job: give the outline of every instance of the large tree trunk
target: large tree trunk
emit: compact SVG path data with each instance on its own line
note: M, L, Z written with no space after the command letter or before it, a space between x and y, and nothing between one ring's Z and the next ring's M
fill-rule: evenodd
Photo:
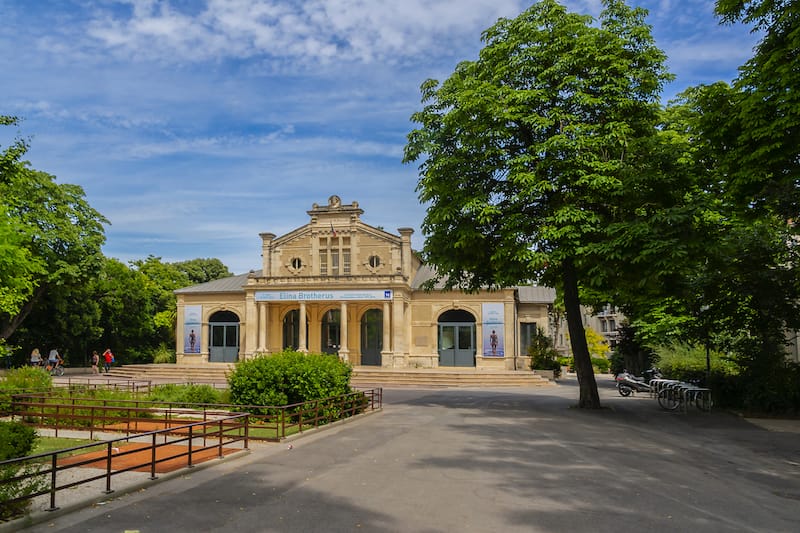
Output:
M571 260L565 260L563 267L564 302L568 328L580 393L578 407L596 409L601 408L598 391L584 330L580 305L577 276L574 265Z

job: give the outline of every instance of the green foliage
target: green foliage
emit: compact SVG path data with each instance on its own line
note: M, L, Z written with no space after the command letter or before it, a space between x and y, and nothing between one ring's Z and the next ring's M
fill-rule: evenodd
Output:
M232 403L240 405L271 406L281 406L347 394L350 390L349 382L352 370L350 366L333 356L326 354L307 354L291 351L285 351L280 353L258 357L238 363L228 379Z
M0 421L0 461L24 457L31 454L36 444L37 436L34 429L18 422L8 421ZM42 490L45 485L45 481L37 476L8 484L0 484L0 520L6 520L21 515L30 506L30 501L8 503L10 499L26 496ZM36 465L22 464L17 465L0 467L0 481L9 479L19 475L36 473Z
M37 436L34 429L21 423L10 421L0 421L0 461L27 456L31 453L35 446Z
M597 370L602 373L607 373L610 368L611 362L608 358L604 357L591 357L592 366Z
M22 368L11 369L6 372L4 379L0 380L0 388L7 391L34 392L42 392L50 390L52 386L52 377L40 368L30 367L20 367Z
M797 147L800 136L800 98L796 92L800 82L800 60L796 51L800 48L800 11L795 2L767 0L717 0L716 11L724 22L742 21L751 24L760 31L762 38L755 48L755 53L740 69L727 105L713 114L718 130L707 130L707 136L726 143L719 143L719 161L739 199L750 209L772 211L785 219L796 219L800 206L800 191L796 185L800 172L800 160L797 156Z
M526 353L531 357L530 366L532 370L553 370L555 378L560 376L561 368L558 359L559 353L554 349L552 339L548 336L542 328L537 326L535 333L531 337L531 343Z
M54 176L28 168L27 164L20 164L5 183L0 183L0 196L7 218L25 237L24 245L33 261L47 266L43 272L36 272L32 282L36 287L25 304L53 298L83 284L97 273L103 258L101 248L105 240L104 225L109 222L86 202L83 188L72 184L58 184ZM8 338L26 318L27 313L23 306L20 312L0 314L0 337ZM66 319L63 315L51 316L51 320Z
M171 348L164 344L161 344L155 351L153 355L153 362L161 364L170 363L176 363L176 357L175 350Z
M24 392L45 392L50 390L52 386L52 378L49 374L40 368L28 367L7 370L4 378L0 379L0 413L4 413L9 412L11 405L11 395Z
M223 393L210 385L204 384L190 384L186 385L178 384L167 384L155 386L147 396L147 400L171 403L200 404L217 404L222 403L223 397Z
M711 355L711 375L706 380L706 356L704 347L685 345L673 345L656 348L657 364L665 376L674 379L706 383L712 390L715 406L742 410L751 414L786 414L796 416L800 411L800 364L782 361L767 364L768 370L756 375L751 361L742 366L733 358L712 350Z
M615 350L610 353L609 359L610 365L609 369L612 374L616 375L629 368L625 365L625 360L623 354L619 350ZM641 372L637 370L629 370L636 375L641 375Z
M800 316L800 298L797 214L800 209L800 160L796 155L800 132L800 103L796 89L800 81L798 50L800 46L800 11L790 2L771 2L763 0L716 0L716 11L725 23L740 21L754 25L763 37L731 87L723 82L688 89L665 112L661 135L672 140L676 161L687 185L676 188L684 196L675 204L691 216L689 225L669 220L662 228L682 227L683 242L669 247L684 249L683 267L671 271L646 291L633 284L622 298L640 341L647 346L679 342L710 345L713 349L729 353L738 366L734 375L722 368L712 368L712 380L717 379L724 403L760 410L786 409L799 386L782 381L793 372L785 367L783 342L785 329L798 329ZM685 362L675 366L675 371L687 376L705 374L700 368L692 368Z
M96 276L81 285L59 290L32 308L25 321L14 333L14 342L30 350L33 346L58 345L71 365L86 364L92 350L102 351L109 346L125 364L152 362L157 356L161 362L166 356L164 346L175 346L176 300L173 290L190 284L190 277L174 264L162 263L160 258L150 256L146 260L135 261L129 266L115 259L103 259ZM229 271L217 260L197 259L185 263L195 266L197 276L222 275Z
M607 358L610 350L607 342L603 336L590 327L586 327L584 330L590 355L594 358Z
M619 341L611 358L611 373L618 374L624 370L627 370L635 375L641 376L645 370L652 368L654 356L653 351L642 344L639 337L636 334L636 329L630 325L626 324L620 327L619 332Z
M655 46L643 9L632 9L620 1L606 0L599 21L570 12L553 0L541 0L514 19L502 19L483 33L484 46L477 61L463 61L446 81L428 80L421 85L423 109L411 117L420 127L409 134L403 161L420 161L419 197L428 207L422 227L427 237L422 253L447 286L475 290L485 287L508 286L532 280L562 287L568 323L574 332L582 328L578 287L581 279L610 285L618 281L617 268L607 260L619 258L620 250L635 249L640 255L621 264L647 265L670 253L669 241L652 240L623 216L645 204L656 209L670 187L660 182L650 167L660 149L657 145L658 99L662 85L671 78L664 68L665 54ZM581 384L579 406L599 408L599 400L584 339L572 339ZM645 228L671 227L663 222Z
M232 276L233 275L227 267L219 259L213 258L197 258L191 260L173 263L172 264L176 269L184 273L191 284L200 284Z
M655 347L655 365L661 370L664 375L674 379L688 380L705 378L707 365L705 348L701 346L682 344L674 344ZM711 350L709 352L712 370L726 375L737 375L740 370L738 365L724 354Z

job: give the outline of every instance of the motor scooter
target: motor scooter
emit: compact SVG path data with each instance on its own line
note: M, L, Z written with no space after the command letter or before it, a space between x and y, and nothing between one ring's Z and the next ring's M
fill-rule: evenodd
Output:
M650 392L651 389L649 384L652 379L663 377L657 368L652 368L643 372L643 376L639 377L632 374L625 370L615 377L619 394L624 397L630 396L633 392Z

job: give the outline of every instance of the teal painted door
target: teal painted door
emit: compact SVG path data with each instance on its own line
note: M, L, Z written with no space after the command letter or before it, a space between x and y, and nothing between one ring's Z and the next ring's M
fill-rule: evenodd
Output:
M439 366L454 367L475 367L475 329L473 323L448 323L439 325L438 352L439 350Z
M239 346L239 323L210 323L211 339L209 354L209 362L235 362L238 360Z

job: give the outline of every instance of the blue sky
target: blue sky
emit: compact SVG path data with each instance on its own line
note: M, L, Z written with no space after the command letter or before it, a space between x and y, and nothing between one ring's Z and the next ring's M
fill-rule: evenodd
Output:
M416 196L417 167L401 163L411 114L421 108L419 86L426 78L446 79L460 60L475 59L481 47L480 34L500 17L514 17L532 3L509 0L130 0L0 0L0 114L21 116L20 128L0 128L0 147L6 147L15 134L32 139L27 158L34 168L55 175L59 182L81 184L91 205L110 220L104 253L125 262L154 255L170 262L202 257L218 257L236 274L260 267L260 231L280 235L306 223L313 203L325 204L333 193L364 208L363 222L394 232L400 227L415 227L412 245L420 249L424 238L419 229L425 210ZM688 86L736 78L737 68L749 58L756 40L745 26L720 26L713 15L713 1L697 0L632 1L650 11L648 21L676 79L663 93L666 101ZM599 15L600 0L574 0L565 3L572 11Z

